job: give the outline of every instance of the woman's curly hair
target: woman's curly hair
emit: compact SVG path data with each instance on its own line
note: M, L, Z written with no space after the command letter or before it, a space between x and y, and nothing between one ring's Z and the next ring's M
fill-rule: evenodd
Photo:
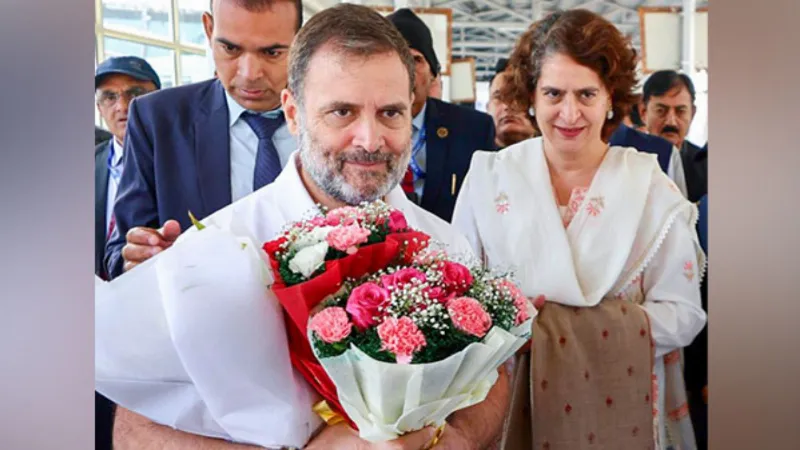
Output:
M638 82L636 75L637 55L630 42L614 25L599 15L585 9L575 9L555 12L532 24L526 32L521 35L510 58L506 71L509 75L506 84L499 94L501 101L527 111L531 104L532 94L540 77L542 67L546 57L556 54L563 54L596 72L604 84L611 97L613 117L605 122L601 137L606 142L636 102L633 90ZM535 120L531 120L537 132L541 133Z

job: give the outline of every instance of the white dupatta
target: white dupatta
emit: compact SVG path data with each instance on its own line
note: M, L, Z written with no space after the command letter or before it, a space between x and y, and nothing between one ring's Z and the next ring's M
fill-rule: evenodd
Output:
M597 305L605 296L617 294L642 272L657 251L675 220L685 220L693 229L697 218L697 208L682 196L675 184L661 171L654 156L629 148L611 147L604 158L575 216L565 230L555 198L540 137L521 142L496 153L476 152L454 215L454 224L465 233L488 266L513 272L527 296L543 295L550 301L570 306L587 307ZM705 257L694 232L699 269L705 268Z

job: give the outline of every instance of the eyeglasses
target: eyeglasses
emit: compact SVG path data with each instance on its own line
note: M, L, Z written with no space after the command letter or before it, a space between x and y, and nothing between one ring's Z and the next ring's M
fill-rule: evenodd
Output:
M129 102L135 98L151 92L151 90L143 87L136 86L121 92L106 90L99 92L96 96L97 103L105 107L110 107L114 105L124 96Z

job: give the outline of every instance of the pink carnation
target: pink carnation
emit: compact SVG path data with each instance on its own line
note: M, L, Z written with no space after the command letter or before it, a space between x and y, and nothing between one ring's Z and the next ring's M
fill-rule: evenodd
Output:
M327 224L333 226L341 224L348 225L352 225L357 220L363 220L364 216L363 212L357 208L352 206L345 206L329 211L326 217L327 221Z
M405 268L397 271L392 274L381 276L381 283L385 289L389 289L390 287L398 289L407 284L411 284L414 279L418 280L420 282L425 282L427 279L426 274L414 268Z
M473 278L468 268L461 264L449 261L445 261L442 268L443 282L446 288L451 291L456 293L457 295L461 295L468 291L473 282Z
M342 341L350 335L352 325L344 309L340 307L329 307L321 311L313 316L309 324L309 329L316 333L319 338L327 343L336 343Z
M503 280L498 283L500 288L508 290L510 295L517 310L517 314L515 318L515 325L519 325L525 321L530 317L527 309L528 299L515 284L507 280Z
M390 214L389 219L389 228L391 232L397 232L405 230L409 227L405 217L401 211L397 210L393 210Z
M346 306L346 311L351 315L356 327L363 331L367 328L377 323L375 318L380 317L381 313L380 308L387 305L390 300L389 292L375 283L370 282L362 285L352 290L348 299Z
M327 225L325 217L320 216L312 219L308 222L309 226L314 228L318 228Z
M426 340L424 335L410 318L405 316L398 319L389 317L377 327L377 332L382 342L382 349L394 353L398 364L410 364L414 354L426 345Z
M455 327L467 333L479 337L483 337L492 326L492 321L491 317L477 300L467 297L460 297L450 301L447 305L448 312Z
M368 242L368 237L372 232L357 225L349 225L351 226L338 227L330 231L326 239L328 244L337 250L345 252L352 255L357 252L357 245Z

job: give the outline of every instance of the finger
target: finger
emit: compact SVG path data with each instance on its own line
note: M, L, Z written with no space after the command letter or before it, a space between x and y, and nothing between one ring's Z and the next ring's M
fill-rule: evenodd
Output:
M395 448L408 449L413 449L415 450L428 448L436 433L435 428L428 426L428 427L404 435L396 439L395 443L398 444Z
M162 246L166 245L161 235L158 231L151 228L141 227L135 227L128 231L126 235L126 240L129 244L133 244L151 246Z
M164 225L159 231L164 240L170 243L175 241L181 233L181 227L179 223L175 220L168 220Z
M132 244L126 244L122 250L122 256L124 261L129 262L139 263L143 262L162 251L162 248L156 246Z
M538 310L542 309L546 301L546 300L545 296L541 295L540 295L535 298L533 303L534 307Z

